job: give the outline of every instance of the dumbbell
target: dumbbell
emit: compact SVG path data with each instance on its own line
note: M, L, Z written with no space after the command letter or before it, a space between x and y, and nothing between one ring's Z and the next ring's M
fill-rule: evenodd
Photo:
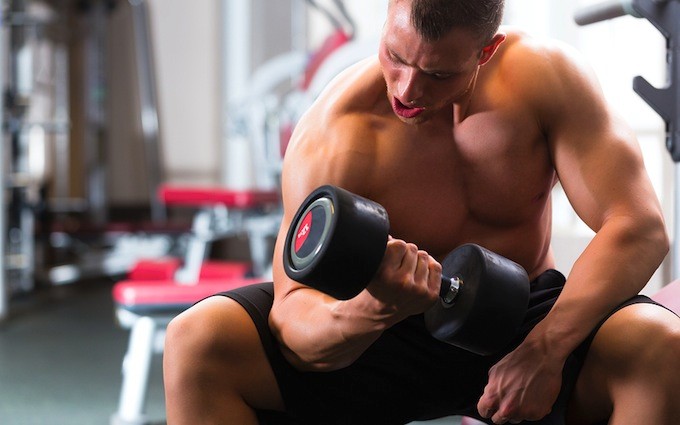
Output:
M292 279L323 292L339 300L348 300L359 294L370 282L378 270L386 249L390 226L387 212L380 204L335 186L325 185L314 190L303 202L293 218L284 243L283 264L286 274ZM526 314L529 297L529 281L526 271L518 264L476 244L467 243L455 249L441 262L442 270L440 300L423 315L427 329L436 339L481 355L492 354L507 346L514 338Z

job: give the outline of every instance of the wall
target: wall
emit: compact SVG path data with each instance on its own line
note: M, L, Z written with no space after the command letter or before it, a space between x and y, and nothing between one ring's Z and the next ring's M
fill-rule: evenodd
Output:
M163 150L163 158L167 179L171 181L206 182L214 181L218 174L219 164L214 151L221 132L220 117L220 23L219 3L212 0L201 0L188 2L184 0L152 0L150 3L156 60Z
M222 9L224 0L148 0L156 71L161 141L161 155L166 181L188 184L218 184L221 172L220 153L222 149L223 115L223 65L222 34ZM111 86L109 104L111 116L108 151L110 200L112 204L144 203L148 201L144 157L139 113L131 16L126 2L121 2L111 16L111 38L109 46L109 77ZM252 0L253 17L251 39L243 39L243 43L250 42L252 47L252 67L256 66L277 53L291 48L291 1Z

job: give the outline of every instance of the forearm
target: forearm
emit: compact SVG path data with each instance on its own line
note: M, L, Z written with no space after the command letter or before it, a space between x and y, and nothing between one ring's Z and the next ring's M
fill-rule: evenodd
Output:
M397 312L380 309L373 298L365 290L352 300L339 301L312 290L303 288L293 292L273 308L270 318L271 327L280 343L285 357L299 370L336 370L350 365L389 327L398 321Z
M547 348L556 355L565 357L575 349L610 311L625 300L639 293L661 262L668 251L668 241L663 224L660 220L653 217L647 219L629 216L609 219L603 226L575 263L562 293L549 314L532 332L527 339L529 343L535 343Z

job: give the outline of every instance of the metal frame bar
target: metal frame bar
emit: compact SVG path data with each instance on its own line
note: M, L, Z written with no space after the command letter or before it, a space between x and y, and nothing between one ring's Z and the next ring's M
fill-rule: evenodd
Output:
M7 185L6 178L5 162L6 154L6 139L4 129L4 102L0 102L0 322L4 320L8 316L9 304L9 290L6 273L6 260L5 243L7 235L6 208L7 208L6 197L6 189ZM0 87L5 88L5 65L7 54L5 50L5 31L3 7L0 7Z
M161 162L160 131L155 65L148 4L147 0L128 0L132 14L135 44L137 76L141 118L149 196L152 220L156 222L162 222L166 220L167 214L164 204L158 199L157 192L159 186L164 179L163 167Z
M222 0L221 15L222 39L222 111L221 120L223 124L222 135L222 164L232 164L232 156L238 155L238 143L230 139L229 123L226 118L231 114L230 107L234 99L238 99L243 96L243 92L250 78L251 66L251 46L252 36L251 32L253 7L250 0ZM222 165L221 174L221 184L230 187L234 186L233 178L230 167Z

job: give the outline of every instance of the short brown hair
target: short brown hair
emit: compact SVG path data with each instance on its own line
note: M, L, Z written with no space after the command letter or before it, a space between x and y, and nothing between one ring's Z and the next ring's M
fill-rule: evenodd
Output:
M474 31L480 38L483 43L490 41L496 33L503 19L504 0L411 0L411 24L425 39L434 41L439 39L453 29L459 27L468 28Z

